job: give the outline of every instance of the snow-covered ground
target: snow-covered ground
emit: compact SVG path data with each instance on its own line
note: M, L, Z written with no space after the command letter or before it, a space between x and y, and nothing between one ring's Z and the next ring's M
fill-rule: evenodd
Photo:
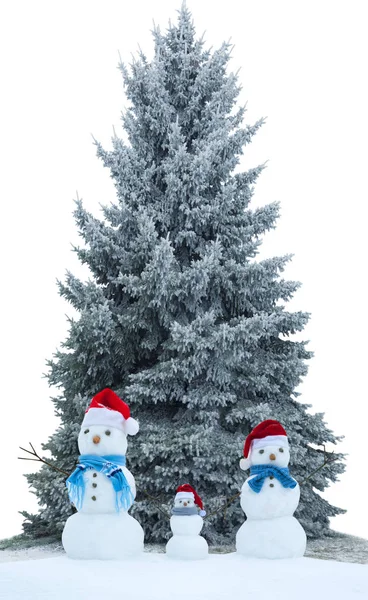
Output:
M3 562L0 566L0 599L5 600L98 600L104 599L155 600L231 600L235 598L258 600L295 600L326 600L330 598L334 600L368 600L368 565L352 564L307 558L271 561L241 558L235 554L213 554L203 561L183 561L173 560L161 553L145 553L141 558L127 561L82 561L70 560L64 554L49 558L21 561Z

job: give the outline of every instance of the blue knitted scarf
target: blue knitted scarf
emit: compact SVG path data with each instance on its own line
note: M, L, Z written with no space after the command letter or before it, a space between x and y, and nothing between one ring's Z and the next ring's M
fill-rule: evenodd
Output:
M111 482L116 494L116 511L124 510L128 510L133 501L133 496L130 487L124 474L121 468L126 465L126 459L124 455L108 455L104 456L90 455L81 455L79 458L79 463L76 468L66 481L66 484L71 502L76 506L77 510L80 510L83 504L85 489L85 484L84 475L87 470L95 470L105 475Z
M266 478L272 476L280 482L284 488L289 488L294 489L298 483L290 476L288 467L283 468L269 465L253 465L250 469L250 474L256 476L248 480L248 483L250 487L254 492L258 493L261 491L264 482Z

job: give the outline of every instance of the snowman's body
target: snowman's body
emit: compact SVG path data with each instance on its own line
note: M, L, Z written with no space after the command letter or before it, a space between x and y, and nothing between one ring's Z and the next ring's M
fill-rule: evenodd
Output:
M237 552L248 557L267 558L290 558L303 556L306 546L306 536L304 530L293 515L298 505L300 496L300 489L298 484L293 488L285 487L273 476L265 478L261 489L258 493L249 487L249 481L256 476L251 476L244 482L241 492L241 506L247 517L247 521L240 527L236 537L236 544ZM251 464L261 464L266 465L270 463L275 467L287 467L290 458L288 448L271 447L263 448L262 454L253 451L250 458Z
M80 510L81 513L100 514L115 514L116 512L115 492L113 487L107 476L97 471L90 469L84 474L85 488L85 494L83 504ZM132 504L136 494L136 489L134 477L128 469L123 466L121 468L129 484L132 494Z
M111 481L105 474L94 469L88 469L83 473L84 489L83 501L78 512L71 516L66 522L62 537L62 542L67 555L71 558L84 559L117 559L135 555L143 551L143 531L140 525L127 511L133 503L136 492L134 477L125 466L120 466L129 485L131 494L130 500L125 509L116 510L116 494ZM78 440L79 449L82 455L94 455L98 456L121 455L125 456L127 445L126 435L118 428L94 425L87 427L82 427Z
M244 523L238 531L236 538L236 548L238 553L248 557L274 559L295 558L303 556L306 548L306 537L303 529L295 517L291 516L287 516L269 519L258 519L260 520L249 519Z
M248 519L258 520L284 517L293 515L299 503L300 495L300 489L297 483L295 488L284 488L280 482L275 478L266 477L262 489L258 494L251 489L248 482L255 477L251 475L244 483L241 490L241 506Z
M184 507L182 501L176 500L174 507L175 514L171 515L170 524L173 535L168 542L166 546L166 552L169 557L177 559L190 560L198 560L207 558L208 554L208 546L206 540L200 535L203 525L203 518L198 514L184 514L189 508L193 513L196 511L194 502L186 499ZM179 514L183 510L183 517Z
M74 514L66 522L62 536L62 543L68 557L73 559L108 560L118 560L138 555L143 552L143 542L144 538L143 531L139 523L125 511L117 513L86 513L82 511Z

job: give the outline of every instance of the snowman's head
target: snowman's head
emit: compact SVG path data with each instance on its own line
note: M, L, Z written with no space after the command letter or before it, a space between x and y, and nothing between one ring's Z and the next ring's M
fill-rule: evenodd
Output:
M269 445L262 447L257 447L253 448L250 454L249 460L250 466L255 465L270 465L279 467L283 468L288 466L290 459L290 452L288 446L274 445Z
M110 455L125 455L127 448L127 436L121 429L109 426L97 425L82 425L78 438L78 445L80 454L90 454L99 456Z
M123 401L110 388L106 388L95 395L86 411L78 438L78 445L81 454L91 454L101 456L110 454L125 455L127 448L127 435L135 435L139 429L139 425L137 421L130 416L130 410L127 404Z
M195 502L193 498L187 497L175 497L174 503L174 507L177 508L191 508L195 506Z
M248 469L253 465L273 465L279 467L284 468L288 465L290 458L288 438L285 430L279 422L273 419L267 419L256 426L248 435L244 444L243 457L240 461L240 468L244 470Z

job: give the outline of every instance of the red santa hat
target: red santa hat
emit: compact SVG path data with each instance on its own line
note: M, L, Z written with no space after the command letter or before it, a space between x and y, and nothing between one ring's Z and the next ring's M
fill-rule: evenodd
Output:
M240 469L247 470L250 466L250 455L253 449L271 446L279 446L288 448L288 441L286 432L282 425L278 421L269 419L262 422L255 427L246 438L243 451L244 457L240 461Z
M188 484L183 484L177 488L176 493L175 499L192 499L200 510L200 516L205 516L206 512L203 508L203 503L200 497L194 489L193 487Z
M130 410L128 405L122 400L110 388L105 388L94 396L86 412L82 425L82 427L96 425L113 427L121 430L128 435L135 435L139 429L139 425L137 421L130 416Z

